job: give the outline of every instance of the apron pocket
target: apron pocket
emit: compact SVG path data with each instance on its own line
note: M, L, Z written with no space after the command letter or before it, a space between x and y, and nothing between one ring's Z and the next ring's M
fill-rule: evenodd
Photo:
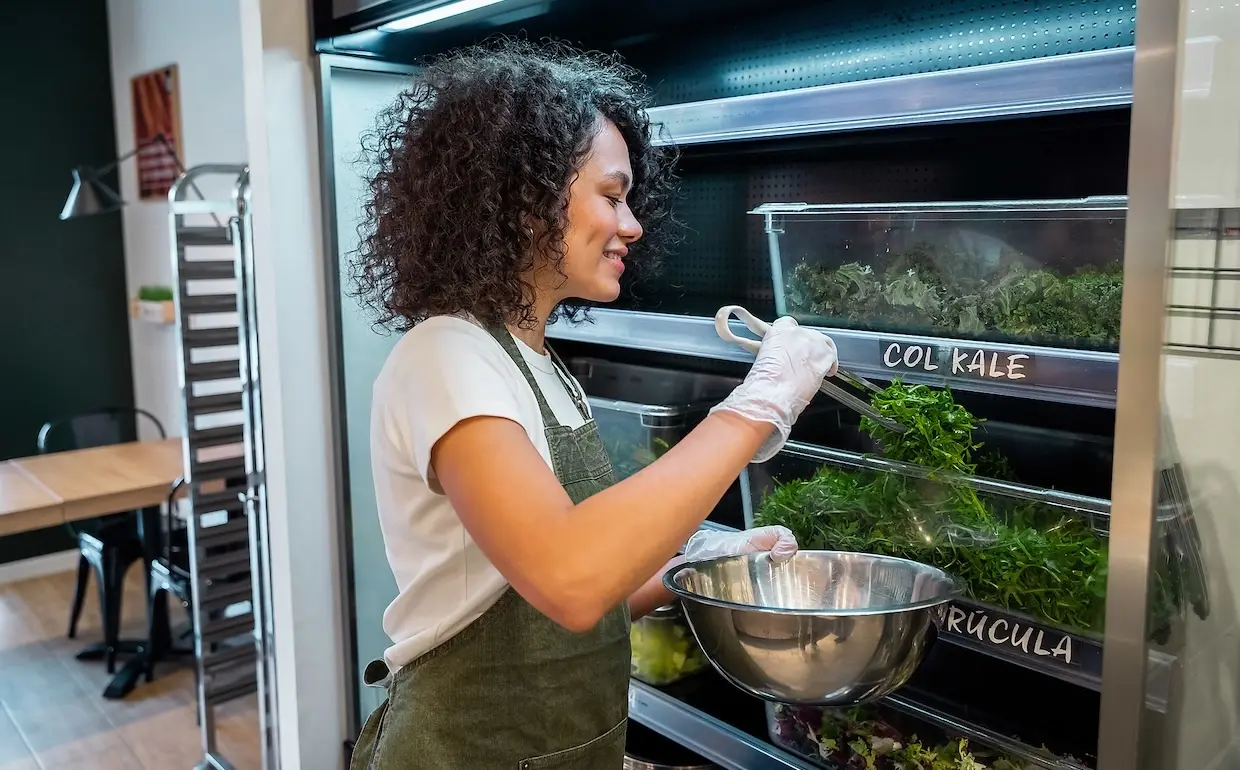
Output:
M376 765L380 736L385 723L390 701L385 699L381 705L368 717L351 753L349 766L350 770L369 770Z
M627 723L627 717L607 732L582 745L541 756L523 760L519 763L518 770L620 770L623 763Z

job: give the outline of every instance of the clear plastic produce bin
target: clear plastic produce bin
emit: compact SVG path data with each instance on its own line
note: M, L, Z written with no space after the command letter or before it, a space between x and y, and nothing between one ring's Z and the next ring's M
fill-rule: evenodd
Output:
M767 464L750 464L746 474L755 525L781 524L793 530L803 548L875 553L906 558L940 567L963 581L968 599L1078 634L1097 636L1102 630L1105 611L1109 518L1109 501L976 476L935 475L920 467L851 452L791 442ZM1164 551L1157 555L1151 601L1151 631L1156 639L1185 613L1184 567L1175 555ZM1171 511L1159 513L1159 527L1165 526L1175 515Z
M613 464L617 480L621 480L640 470L667 451L704 418L712 407L724 399L739 382L731 378L613 362L594 358L574 358L569 367L586 392L590 406Z
M1030 770L1082 767L1071 760L1033 753L1029 748L998 747L948 731L883 704L843 709L827 709L766 703L769 738L773 744L827 768L863 768L878 770Z
M1062 200L827 205L799 203L765 203L749 213L764 217L777 312L813 325L1074 348L1116 350L1118 345L1124 240L1127 198L1123 196Z

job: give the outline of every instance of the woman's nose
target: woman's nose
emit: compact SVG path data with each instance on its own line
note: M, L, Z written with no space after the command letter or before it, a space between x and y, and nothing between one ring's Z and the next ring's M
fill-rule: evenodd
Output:
M624 206L619 220L617 234L627 242L637 241L643 234L643 228L628 206Z

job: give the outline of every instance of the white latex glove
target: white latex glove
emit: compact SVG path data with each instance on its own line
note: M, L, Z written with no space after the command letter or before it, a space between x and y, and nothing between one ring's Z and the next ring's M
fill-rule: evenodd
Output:
M824 377L834 374L838 365L835 343L823 333L802 328L791 317L781 317L772 323L763 338L754 363L744 381L726 398L710 411L729 411L751 420L771 424L775 429L755 455L752 461L760 463L769 460L783 447L796 420L818 391Z
M798 551L798 544L793 534L788 528L781 526L767 526L739 532L726 532L706 530L700 530L687 541L683 553L687 561L697 561L726 556L734 556L746 553L769 552L772 561L781 562L791 558Z

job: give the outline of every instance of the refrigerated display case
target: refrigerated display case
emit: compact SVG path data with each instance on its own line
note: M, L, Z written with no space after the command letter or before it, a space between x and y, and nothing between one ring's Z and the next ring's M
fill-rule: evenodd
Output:
M1165 51L1187 46L1160 7L1103 0L1071 7L1035 0L1015 10L984 0L957 0L890 13L859 0L837 4L775 3L739 23L703 12L690 34L658 29L657 8L639 21L645 31L616 46L655 83L659 139L682 145L689 241L668 257L668 278L648 291L655 301L593 308L589 324L552 324L547 338L603 369L612 365L725 370L739 380L752 357L718 338L710 313L720 304L740 303L767 319L784 311L834 337L842 365L881 384L893 378L951 390L987 419L976 434L1000 458L977 456L975 469L956 473L895 458L846 411L807 429L772 462L750 467L738 482L751 520L769 521L778 499L805 496L790 508L815 519L805 542L909 552L965 576L971 593L950 607L937 639L909 685L873 707L905 736L940 748L962 738L991 759L1042 767L1136 767L1137 742L1161 734L1150 765L1201 770L1225 748L1230 710L1215 707L1231 690L1230 632L1236 615L1219 569L1230 542L1226 517L1185 499L1205 486L1221 511L1235 485L1210 463L1234 444L1213 432L1210 414L1179 414L1188 477L1147 456L1158 404L1140 384L1156 378L1159 337L1133 313L1121 319L1121 299L1162 318L1155 287L1166 242L1166 183L1148 175L1165 165L1170 134L1146 135L1155 119L1175 112L1165 95L1150 102L1149 88L1169 85L1175 61L1136 56L1134 26L1141 14ZM743 693L708 668L657 687L635 676L628 701L631 718L729 770L821 767L805 734L769 729L779 707ZM599 425L613 417L630 450L612 452L632 473L687 430L642 420L668 404L617 378L615 391L586 384ZM348 318L355 364L348 398L349 472L364 480L365 373L361 325ZM331 57L324 80L349 109L359 74L388 66ZM355 637L374 635L379 581L370 567L359 571ZM1209 232L1214 257L1182 267L1216 283L1235 271L1224 227ZM1179 331L1209 328L1191 349L1227 355L1217 330L1234 307L1193 301L1210 323L1184 323ZM378 552L365 519L365 483L350 488L355 565ZM1223 85L1199 59L1185 60L1195 85L1184 98L1216 100ZM381 55L431 48L439 32L387 41ZM1130 120L1134 70L1146 69L1143 121ZM994 34L984 16L1038 40ZM1169 385L1200 396L1205 386L1185 376ZM1220 387L1210 386L1213 409L1231 416ZM343 177L345 151L324 156ZM1198 25L1231 12L1212 9L1195 17ZM1146 508L1137 489L1148 481L1153 495ZM587 29L587 45L613 46ZM357 187L341 185L340 200L353 200ZM1210 736L1187 732L1209 722ZM1145 465L1168 471L1151 480ZM331 249L343 260L347 241Z
M762 217L769 251L776 311L810 325L1084 349L1116 350L1119 338L1126 198L1115 196L1072 200L1053 200L858 204L764 203L749 213Z

